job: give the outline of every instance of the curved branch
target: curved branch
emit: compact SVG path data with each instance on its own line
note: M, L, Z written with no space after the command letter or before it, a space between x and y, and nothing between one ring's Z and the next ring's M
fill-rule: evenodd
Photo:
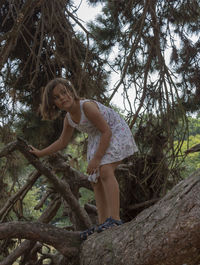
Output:
M9 222L5 223L0 223L0 239L16 238L34 240L32 241L37 241L48 244L52 246L65 256L73 256L78 254L79 249L81 242L79 232L68 232L61 228L58 228L52 225L35 222Z
M90 219L86 211L80 205L78 201L72 192L70 187L68 183L65 181L58 179L57 177L48 166L46 166L37 158L29 152L29 148L25 141L23 139L19 138L18 137L18 141L13 142L9 144L0 151L0 157L6 156L7 155L11 152L17 149L23 154L26 158L41 174L45 175L54 186L57 191L59 192L69 205L74 213L80 221L81 226L80 229L88 228L92 226L91 220ZM77 185L79 182L79 186L84 183L86 188L90 187L87 185L90 185L86 177L68 166L69 170L68 169L69 175L73 173L74 179L74 184L72 185ZM66 169L66 165L64 165L65 170ZM63 166L62 162L61 164L58 164ZM71 179L70 176L69 179Z

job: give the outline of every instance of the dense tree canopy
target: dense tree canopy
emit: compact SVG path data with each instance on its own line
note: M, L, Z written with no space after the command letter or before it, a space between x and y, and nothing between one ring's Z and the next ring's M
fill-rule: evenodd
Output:
M0 216L2 222L13 220L33 221L38 218L39 222L70 225L71 229L79 230L95 221L96 213L91 188L83 175L85 168L84 149L87 138L83 135L75 135L69 148L62 154L44 161L41 165L22 155L24 151L15 136L21 136L35 146L44 147L56 139L60 134L65 113L61 113L59 118L52 122L41 120L40 107L42 91L47 82L55 77L63 77L71 80L80 96L96 99L108 105L112 105L115 94L122 91L124 106L113 106L124 116L132 130L139 148L139 153L124 162L116 171L121 190L121 215L125 221L130 221L145 208L158 200L181 179L187 176L180 171L186 167L189 173L198 166L198 155L192 155L183 166L184 152L188 147L188 139L196 145L199 138L198 120L187 116L199 113L200 103L200 4L198 0L176 0L172 1L152 0L87 0L91 6L101 5L102 9L95 20L85 25L77 15L77 11L82 5L82 1L62 0L41 1L23 0L1 0L0 5L0 149ZM20 242L9 239L0 244L0 258L7 257L13 246L19 246ZM38 247L33 244L36 250L31 255L27 250L29 242L26 246L27 254L21 255L21 264L29 265L30 254L33 259ZM79 204L79 192L85 196L81 201L88 202L83 212ZM46 162L54 172L45 171ZM68 191L68 198L64 193L62 185ZM70 177L74 177L73 184L69 185ZM53 262L54 258L51 254L49 258ZM38 213L37 208L42 212L42 216ZM36 200L39 204L35 206Z

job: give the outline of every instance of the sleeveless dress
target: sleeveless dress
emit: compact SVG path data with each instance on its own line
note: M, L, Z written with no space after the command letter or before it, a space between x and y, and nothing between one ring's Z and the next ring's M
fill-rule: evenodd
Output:
M135 142L131 131L124 119L117 113L112 109L103 105L103 104L94 100L85 99L80 101L81 117L79 124L76 123L72 120L69 112L66 113L70 125L80 131L88 134L87 159L88 162L94 157L100 141L101 133L88 119L85 115L83 109L83 103L88 101L92 101L96 103L98 107L101 114L104 118L108 124L112 132L112 136L110 142L110 144L101 160L100 165L102 165L120 161L138 151L138 149ZM98 175L94 176L90 176L88 180L96 182Z

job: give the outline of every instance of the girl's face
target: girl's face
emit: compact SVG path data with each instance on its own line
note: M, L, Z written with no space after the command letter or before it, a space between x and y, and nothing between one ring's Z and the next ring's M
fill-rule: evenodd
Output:
M52 94L54 103L60 110L63 110L68 111L70 109L74 102L74 99L69 90L62 84L58 84L53 90Z

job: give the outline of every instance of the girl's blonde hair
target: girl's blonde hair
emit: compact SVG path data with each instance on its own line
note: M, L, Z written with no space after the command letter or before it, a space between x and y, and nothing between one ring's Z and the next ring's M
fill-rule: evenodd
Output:
M57 85L61 84L65 86L68 91L70 91L71 94L75 100L81 99L80 98L77 94L74 87L71 82L66 79L62 78L55 78L48 83L44 89L44 91L42 97L42 103L40 107L40 109L42 116L44 120L52 120L58 117L60 111L57 107L54 102L53 95L53 90Z

